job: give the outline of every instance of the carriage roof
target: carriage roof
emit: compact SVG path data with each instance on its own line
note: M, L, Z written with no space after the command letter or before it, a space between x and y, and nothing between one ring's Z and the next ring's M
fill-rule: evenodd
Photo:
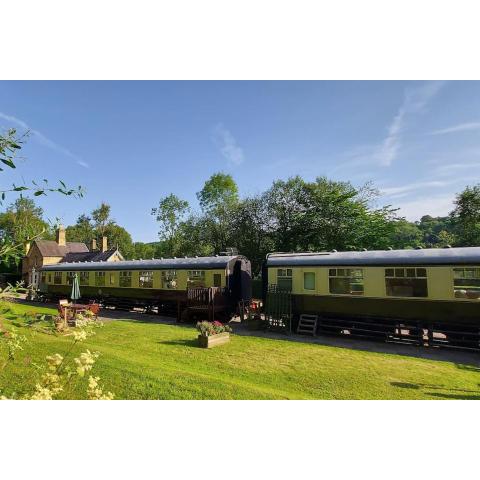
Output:
M480 247L460 247L456 248L442 248L399 250L356 251L338 252L296 253L277 253L267 255L266 263L267 267L298 266L341 266L408 265L469 265L480 264Z
M41 271L89 271L93 270L97 271L106 270L144 270L167 269L223 269L230 265L231 262L242 259L246 260L244 256L223 256L172 258L164 259L136 260L112 262L102 261L104 262L78 262L62 263L41 267Z

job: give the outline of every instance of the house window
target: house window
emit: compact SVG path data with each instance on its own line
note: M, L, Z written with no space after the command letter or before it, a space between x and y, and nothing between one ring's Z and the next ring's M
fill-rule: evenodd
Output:
M480 268L453 268L454 276L454 294L456 298L476 300L480 299Z
M95 272L95 285L98 286L105 286L105 272L103 271L99 272Z
M67 284L69 285L73 285L73 281L75 274L75 272L67 272Z
M165 289L176 289L177 287L177 272L174 270L166 270L161 272L162 288Z
M428 297L427 278L427 273L426 268L394 268L385 269L386 296L409 297Z
M153 271L141 271L139 277L139 287L142 288L153 288Z
M213 277L213 286L216 287L221 287L222 285L222 278L221 274L214 274Z
M307 290L315 290L315 273L313 272L304 272L304 289Z
M132 272L130 271L121 271L119 275L119 283L120 287L131 287L132 277Z
M189 287L204 287L205 285L205 271L201 270L193 270L187 272L187 276L188 276L187 282Z
M288 291L292 291L292 269L277 269L277 285L280 290Z
M54 284L62 284L62 272L57 272L59 271L55 272L54 273Z
M329 290L331 294L364 295L364 290L363 269L339 268L335 268L333 269L329 269Z
M88 271L83 271L79 273L79 279L80 285L88 285L89 283L89 277L90 275Z

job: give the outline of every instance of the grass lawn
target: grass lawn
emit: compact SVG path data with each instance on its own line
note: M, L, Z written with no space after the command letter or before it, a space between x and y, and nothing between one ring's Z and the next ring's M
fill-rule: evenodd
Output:
M472 366L388 354L365 352L313 344L234 335L230 343L213 349L201 349L196 346L196 332L192 327L168 325L125 320L109 321L92 337L77 347L75 354L88 348L101 353L92 373L100 377L106 389L114 392L117 399L428 399L451 398L480 399L480 369ZM2 321L7 328L16 322L19 332L28 337L28 343L17 361L0 372L0 392L8 397L14 392L21 396L32 389L32 368L27 362L42 363L46 355L54 353L65 354L72 341L62 336L37 332L20 324L11 313L5 313ZM34 310L53 314L53 309L16 304L11 306L14 313L21 313ZM74 392L73 398L85 398L85 385L80 385Z

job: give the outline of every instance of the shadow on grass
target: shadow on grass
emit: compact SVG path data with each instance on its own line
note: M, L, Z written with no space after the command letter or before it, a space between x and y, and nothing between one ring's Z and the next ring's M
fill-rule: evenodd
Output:
M182 340L162 341L158 342L159 344L177 346L185 346L197 348L201 348L198 343L199 342L195 339L184 339L186 340Z
M419 390L423 389L428 390L442 390L445 392L440 392L424 391L425 394L436 397L448 399L480 400L480 391L463 389L453 388L448 388L444 386L440 385L425 384L419 383L394 382L390 382L391 385L395 387L407 389ZM454 393L447 393L452 392Z
M480 394L478 395L471 395L451 394L447 394L435 392L425 392L428 394L439 398L457 400L480 400Z

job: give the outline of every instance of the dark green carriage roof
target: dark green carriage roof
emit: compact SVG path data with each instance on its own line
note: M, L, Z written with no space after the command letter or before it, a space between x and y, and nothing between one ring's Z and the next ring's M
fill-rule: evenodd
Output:
M440 248L405 250L391 250L332 252L277 254L269 254L266 261L267 267L302 266L345 266L417 265L473 265L480 264L480 247L462 247L460 248Z
M233 261L242 259L247 260L242 256L214 256L210 257L197 257L142 260L138 260L111 262L67 262L44 266L39 270L44 271L82 271L93 270L97 271L108 270L144 270L167 269L224 269Z

